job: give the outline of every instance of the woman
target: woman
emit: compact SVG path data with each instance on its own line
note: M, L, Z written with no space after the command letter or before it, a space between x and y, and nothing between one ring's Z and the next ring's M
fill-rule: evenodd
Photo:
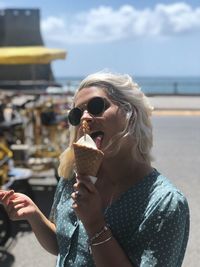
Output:
M69 115L69 121L72 125L69 148L62 155L59 170L62 175L58 185L49 221L28 197L11 191L0 193L0 197L9 214L11 219L27 219L42 246L50 252L58 256L57 266L100 266L104 267L111 266L135 267L140 266L179 267L182 263L187 243L189 231L189 211L186 199L180 191L166 178L151 166L152 128L150 118L152 109L145 96L128 75L121 75L100 72L91 75L82 81L74 97L74 106ZM97 175L98 179L94 184L88 176L76 176L74 170L74 156L72 146L83 134L82 122L86 120L89 127L89 135L94 139L98 148L104 152L104 158Z

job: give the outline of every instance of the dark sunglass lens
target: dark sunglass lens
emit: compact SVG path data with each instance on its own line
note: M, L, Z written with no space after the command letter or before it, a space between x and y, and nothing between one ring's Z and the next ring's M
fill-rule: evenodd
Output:
M96 97L94 98L88 102L87 108L89 113L91 113L93 115L97 115L103 112L105 107L104 103L104 99L100 97Z
M74 126L78 125L80 122L81 117L82 115L82 111L78 108L74 108L69 112L68 119L71 125L72 124Z

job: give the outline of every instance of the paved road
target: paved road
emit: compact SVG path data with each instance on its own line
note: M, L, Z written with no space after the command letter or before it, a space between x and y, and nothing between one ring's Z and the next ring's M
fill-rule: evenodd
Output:
M189 242L185 259L182 267L194 267L199 266L200 258L200 229L199 231L200 219L199 207L200 199L199 193L200 183L200 120L200 116L163 116L153 115L154 135L154 148L153 153L155 157L154 166L160 171L171 179L184 193L187 197L189 202L191 214L191 229ZM42 267L46 266L51 267L55 266L55 257L47 253L39 246L32 233L28 233L23 236L18 238L16 244L10 248L10 252L16 257L12 267ZM9 265L5 265L1 267L6 267Z
M185 259L184 262L183 267L194 267L199 266L200 258L200 233L199 229L200 221L199 205L200 201L199 188L200 190L200 116L193 117L191 116L177 116L179 117L171 116L155 116L153 120L154 126L155 141L154 152L156 158L155 165L165 174L184 192L188 199L191 215L191 228L189 241Z

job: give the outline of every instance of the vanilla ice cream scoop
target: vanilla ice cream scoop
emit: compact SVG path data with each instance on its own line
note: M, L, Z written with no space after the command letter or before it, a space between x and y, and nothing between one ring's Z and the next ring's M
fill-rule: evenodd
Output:
M82 145L80 146L85 146L90 148L97 149L97 147L95 143L91 137L87 134L86 134L80 138L76 143L77 144Z

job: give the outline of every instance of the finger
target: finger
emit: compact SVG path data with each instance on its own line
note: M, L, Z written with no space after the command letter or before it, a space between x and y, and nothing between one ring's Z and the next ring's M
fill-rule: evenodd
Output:
M5 195L6 191L0 190L0 201L4 195Z
M6 193L0 192L0 202L3 202L3 200L2 200L5 194Z
M22 208L18 210L17 213L18 218L23 217L25 217L27 214L27 212L25 208Z
M12 199L12 195L9 199L9 200L6 207L5 207L8 213L10 213L12 209L15 209L15 206L22 203L25 205L24 201L23 201L19 199Z
M74 191L75 191L79 192L82 196L86 196L87 195L90 193L91 193L88 189L83 183L79 182L75 184L74 187Z
M71 196L74 201L75 202L80 201L80 200L82 196L80 192L78 191L76 191L72 193Z
M9 204L9 200L12 195L14 194L14 190L9 190L11 191L7 191L2 198L2 201L4 205L8 205Z
M92 193L96 192L96 189L94 185L91 181L88 176L84 176L84 179L78 180L77 184L81 184L84 185L87 190Z
M12 204L14 203L10 203L7 209L7 211L8 215L11 220L18 220L20 219L22 215L24 215L25 211L24 207L25 209L26 206L24 202L21 202L21 203L14 205Z
M24 208L22 207L17 209L15 208L11 209L8 213L8 215L11 220L16 220L21 218L19 218L20 216L19 215L20 211Z
M25 207L27 203L25 200L21 199L12 199L14 200L10 200L9 203L10 205L14 205L12 206L14 207L19 204L23 204Z
M72 204L72 208L76 211L79 207L78 203L77 202L73 202Z
M79 192L78 190L74 192L75 198L78 199L82 196L80 192L80 190Z
M10 213L11 214L14 207L12 202L10 200L9 202L5 208L7 212L9 217L10 217Z
M8 193L9 192L11 191L0 190L0 199L3 200Z
M13 207L15 211L19 211L18 210L25 207L25 203L20 203L14 206Z

